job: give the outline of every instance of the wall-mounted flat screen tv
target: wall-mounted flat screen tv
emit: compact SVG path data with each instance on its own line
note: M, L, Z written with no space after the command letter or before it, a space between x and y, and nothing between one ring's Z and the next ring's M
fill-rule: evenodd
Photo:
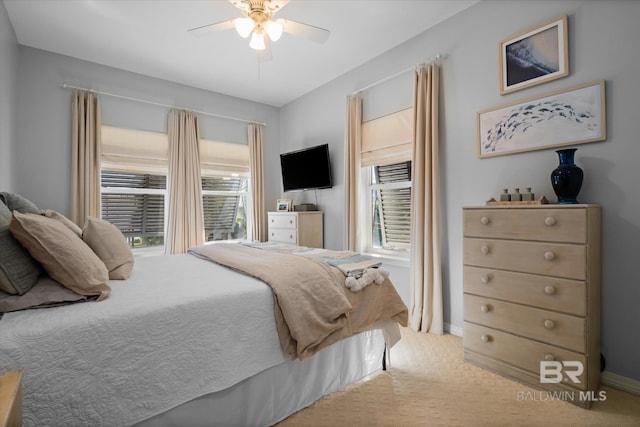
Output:
M317 146L280 154L280 156L284 192L312 189L328 188L332 187L332 179L330 162L328 144L325 144Z

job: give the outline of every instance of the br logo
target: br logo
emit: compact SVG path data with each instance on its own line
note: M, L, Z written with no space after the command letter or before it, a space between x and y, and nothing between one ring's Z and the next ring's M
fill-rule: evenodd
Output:
M540 361L540 383L561 383L563 380L567 382L567 378L576 384L582 383L578 377L583 373L584 369L582 362L578 361Z

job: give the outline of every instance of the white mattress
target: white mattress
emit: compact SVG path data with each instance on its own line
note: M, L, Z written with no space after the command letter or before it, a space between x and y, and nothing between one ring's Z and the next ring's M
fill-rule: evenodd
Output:
M125 426L149 418L200 396L225 389L255 374L287 360L280 347L273 317L273 297L270 288L258 280L189 255L137 258L133 274L128 281L111 281L112 293L106 300L45 309L8 313L0 320L0 374L15 369L23 370L24 426Z

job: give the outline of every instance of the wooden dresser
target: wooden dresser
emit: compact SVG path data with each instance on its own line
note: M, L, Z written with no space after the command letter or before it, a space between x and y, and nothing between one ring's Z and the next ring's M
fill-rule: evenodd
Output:
M600 268L601 224L599 205L568 205L471 207L463 209L464 245L464 356L465 360L553 395L587 408L597 399L600 380ZM542 370L540 362L547 362Z
M323 214L319 211L307 211L303 212L268 212L268 240L271 241L289 243L301 246L317 248L323 248Z

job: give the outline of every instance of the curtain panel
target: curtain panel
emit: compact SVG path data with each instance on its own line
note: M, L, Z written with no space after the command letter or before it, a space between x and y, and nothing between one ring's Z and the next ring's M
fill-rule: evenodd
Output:
M412 166L412 172L411 241L410 282L411 291L410 314L409 324L413 330L443 334L443 314L442 291L440 227L440 198L438 134L439 88L439 67L433 63L426 66L421 66L415 71L414 90L414 144Z
M169 112L168 121L169 149L169 161L167 187L168 191L168 215L165 252L171 254L185 253L189 247L204 244L204 229L201 174L199 148L199 133L197 116L193 112L173 110Z
M264 194L264 178L263 155L263 126L254 124L250 124L247 128L249 150L250 164L251 222L252 226L250 240L262 242L266 240L266 229L265 218L266 216Z
M100 217L100 168L101 146L101 112L98 98L92 93L79 91L74 94L72 105L72 146L71 209L71 220L82 228L88 216Z
M345 240L344 245L347 250L356 251L360 251L361 240L359 234L358 214L359 196L359 186L361 167L362 125L362 99L359 93L347 97L346 114L345 159Z

